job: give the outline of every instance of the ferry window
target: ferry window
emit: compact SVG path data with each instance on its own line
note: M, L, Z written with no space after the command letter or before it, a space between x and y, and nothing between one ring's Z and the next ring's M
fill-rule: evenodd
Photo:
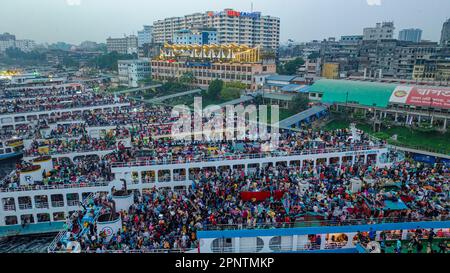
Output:
M61 221L65 220L65 213L63 212L57 212L53 213L53 220L56 221Z
M174 181L184 181L186 178L186 169L175 169L174 171L173 169Z
M27 196L23 196L25 197L19 197L18 200L19 204L19 208L23 210L26 209L31 209L32 207L31 197Z
M35 204L36 208L48 208L48 197L45 195L38 195L34 197L35 199Z
M232 238L216 238L218 239L214 239L212 243L211 249L213 253L231 253L234 251L233 242Z
M0 154L4 154L4 150L2 149L0 149Z
M89 196L93 193L91 192L85 192L83 193L82 194L82 201L83 201Z
M55 195L51 195L51 199L52 207L62 207L64 206L64 202L63 195L61 194L53 194Z
M6 211L15 211L16 209L15 205L15 201L13 197L12 199L11 197L9 198L3 198L2 201L3 209Z
M271 238L269 242L269 248L273 251L280 251L281 249L281 236L276 236L272 238Z
M8 225L14 225L18 224L18 221L16 216L6 216L5 219L5 224Z
M79 202L79 194L77 193L70 193L66 195L67 199L67 205L70 206L77 206Z
M21 215L21 223L22 225L26 225L29 224L34 223L34 218L32 214L27 214L25 215Z
M41 213L37 214L37 221L40 222L49 222L50 220L50 214L46 213Z
M12 151L12 149L10 148L6 148L5 152L7 153L11 153Z
M145 171L143 172L142 173L142 183L150 183L155 182L155 172L153 171Z
M134 171L134 172L131 173L131 179L133 184L138 184L139 182L139 173Z

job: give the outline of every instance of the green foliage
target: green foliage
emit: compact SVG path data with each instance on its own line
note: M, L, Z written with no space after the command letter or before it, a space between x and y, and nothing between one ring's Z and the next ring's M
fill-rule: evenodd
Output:
M105 70L114 71L118 69L118 60L127 60L136 58L136 54L120 54L116 52L112 52L110 53L104 54L97 57L91 60L90 65L90 66L94 66L98 68L99 69Z
M291 61L286 62L284 65L281 65L281 64L277 66L277 72L278 74L289 75L295 75L297 71L297 69L301 67L306 62L301 58L299 57Z
M388 134L384 132L378 132L373 134L374 137L382 140L386 140L390 138L389 134Z
M316 52L311 53L308 57L308 60L315 60L320 57L320 53Z
M80 64L79 62L68 56L64 57L62 62L63 66L68 67L73 67L78 68Z
M241 89L229 87L224 87L221 91L220 96L222 99L227 100L231 100L239 98L241 93Z
M41 64L46 62L47 60L46 54L38 51L24 52L17 48L7 48L5 51L5 56L0 58L2 63L9 64L17 65L28 64L34 64L36 65Z
M216 79L212 81L211 82L208 88L207 95L209 98L214 99L218 99L221 93L224 83L222 80Z
M191 84L194 82L195 78L192 72L185 72L180 78L179 80L180 82L181 83L190 85Z
M236 89L245 90L247 87L247 85L241 82L237 81L234 81L230 82L224 83L224 88L232 88Z
M289 107L289 111L294 114L297 113L301 112L307 109L308 107L309 102L309 98L304 94L297 94L290 103Z

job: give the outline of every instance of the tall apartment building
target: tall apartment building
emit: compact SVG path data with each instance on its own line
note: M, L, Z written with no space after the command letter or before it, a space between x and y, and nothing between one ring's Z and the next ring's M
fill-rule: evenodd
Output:
M364 28L363 33L363 40L368 41L372 40L393 39L394 29L395 31L394 23L392 22L381 22L383 23L378 23L377 22L376 27L372 27Z
M386 78L396 78L411 79L413 75L414 66L417 59L430 59L436 52L437 48L437 43L429 42L414 43L401 41L390 39L391 40L368 41L364 41L361 46L359 54L359 70L364 73L367 77Z
M126 36L122 38L111 38L111 37L107 39L107 52L110 53L115 51L116 52L122 54L129 54L138 53L138 37L134 35L129 35L131 36Z
M156 43L174 42L175 33L184 29L189 29L197 27L204 27L215 28L217 31L218 44L244 44L251 47L260 46L268 49L277 50L280 42L280 18L269 16L262 16L260 12L241 12L230 9L225 9L224 11L218 12L209 11L202 13L196 13L180 17L174 17L168 18L154 22L154 38Z
M195 44L199 45L218 44L217 33L216 29L210 28L194 28L192 29L187 29L176 32L174 36L174 43L177 44L190 45Z
M410 28L412 29L404 29L399 32L399 35L398 40L403 41L407 41L411 42L418 43L421 41L422 34L422 30L420 29L416 29Z
M19 49L24 52L29 52L35 49L36 45L35 41L26 39L20 40L16 40L16 36L8 33L3 33L5 34L0 34L0 53L4 52L5 50L9 48L15 48Z
M445 22L444 22L441 33L441 37L440 44L443 45L450 44L450 19L449 19Z
M118 60L118 64L119 84L130 87L139 87L139 81L144 80L150 78L151 72L150 63L150 59L135 59L133 60Z
M138 32L138 47L142 47L144 44L148 44L152 43L153 26L144 25L143 28L143 30L139 31Z

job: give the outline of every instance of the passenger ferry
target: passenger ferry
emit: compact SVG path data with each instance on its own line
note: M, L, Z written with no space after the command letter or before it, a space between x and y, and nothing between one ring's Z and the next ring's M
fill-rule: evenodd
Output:
M5 140L0 140L0 160L4 160L19 157L23 155L23 151L24 143L23 139L19 138L11 138L13 139Z
M305 151L297 154L274 156L269 156L265 154L257 154L233 156L226 158L210 158L206 160L183 163L171 162L136 161L125 163L113 163L111 168L114 178L110 181L100 180L94 183L83 183L56 185L42 185L43 174L54 168L54 162L61 158L50 156L44 156L36 157L30 160L31 165L19 170L21 187L14 188L0 188L0 234L11 235L28 234L59 231L65 227L67 217L82 209L81 203L96 193L103 193L110 194L113 188L120 189L125 181L129 191L143 193L149 191L153 188L163 189L171 189L177 191L186 191L193 181L190 174L201 169L208 169L241 168L247 172L260 167L284 165L301 167L307 164L315 165L325 161L332 164L351 162L359 159L373 162L375 166L383 167L391 165L392 161L388 160L389 149L383 145L368 147L361 147L357 149L331 149L327 151ZM80 153L72 153L66 156L70 161Z

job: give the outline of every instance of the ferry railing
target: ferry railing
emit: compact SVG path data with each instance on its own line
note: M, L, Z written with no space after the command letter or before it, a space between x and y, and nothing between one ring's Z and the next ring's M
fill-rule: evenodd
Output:
M49 203L47 202L36 202L35 205L36 208L47 208L49 207Z
M189 251L198 250L194 248L188 249L184 249L178 248L180 249L143 249L135 250L137 249L121 250L107 250L109 249L103 250L91 250L87 251L85 250L81 251L82 253L93 254L111 254L124 253L135 254L142 253L140 254L149 253L184 253ZM51 251L51 253L70 253L70 252L66 250L63 250L59 251Z
M290 228L301 227L334 226L342 226L365 225L388 223L410 223L419 222L442 221L446 221L450 220L450 216L444 216L440 217L430 218L413 219L394 217L381 218L371 219L350 219L342 221L338 220L326 220L304 221L281 222L271 223L259 223L249 224L245 223L241 224L228 224L208 225L204 226L199 230L204 231L229 230L258 229Z
M52 202L52 207L64 207L64 201L52 201L51 204Z
M30 157L46 155L53 156L62 156L73 153L82 153L97 152L101 151L102 152L113 152L116 150L116 146L112 146L104 149L85 149L70 151L60 151L62 152L55 151L43 154L38 152L39 153L31 153L27 151L24 151L24 157ZM117 145L117 144L118 143L114 144Z
M16 206L14 205L3 205L4 212L5 211L14 211L16 210Z
M61 242L62 238L72 229L72 215L71 215L66 219L65 228L65 229L61 231L57 234L53 240L49 245L47 249L49 253L54 251L56 248L58 242ZM83 207L86 207L94 198L94 193L90 193L81 203Z
M20 192L33 191L44 190L44 191L48 190L52 190L71 189L76 188L97 187L101 187L106 186L110 183L108 182L94 182L90 183L76 183L68 184L50 185L40 186L42 185L32 186L27 186L16 188L0 188L0 192Z
M305 155L311 155L332 153L364 151L376 149L382 149L388 147L385 145L375 145L371 146L367 145L368 146L360 146L340 148L335 148L313 149L300 151L290 152L283 152L285 151L263 153L247 154L239 154L229 155L213 156L181 160L164 159L162 160L137 160L126 162L115 162L111 163L111 168L136 167L143 166L164 165L181 164L192 163L207 162L228 160L234 160L257 159L277 157L285 157Z

